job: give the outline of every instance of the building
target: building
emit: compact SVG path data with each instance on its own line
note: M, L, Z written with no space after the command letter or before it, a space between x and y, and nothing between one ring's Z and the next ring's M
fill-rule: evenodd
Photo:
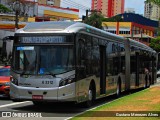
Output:
M125 0L92 0L92 1L91 5L92 3L91 8L93 10L101 11L102 12L102 16L103 15L106 17L110 17L115 16L115 15L124 13L124 6Z
M70 8L64 8L60 7L60 0L24 0L22 4L21 3L21 8L25 8L26 9L21 9L20 15L21 16L25 16L24 15L28 17L28 18L33 17L35 17L35 20L32 19L32 21L41 21L58 20L75 20L79 19L79 11L78 9ZM10 7L12 4L12 6L14 5L10 2L14 0L6 0L6 1L1 4L4 4L6 6L10 4ZM1 17L5 17L4 16L0 16L0 17L0 19L4 19L2 18ZM24 14L22 15L21 14L22 12ZM13 20L13 17L12 18Z
M115 34L119 35L139 41L147 45L149 45L151 38L153 38L156 34L156 29L158 26L158 21L151 20L144 17L138 14L130 13L126 13L117 15L123 18L123 22L103 22L102 25L104 30Z
M144 4L145 2L144 15L145 17L153 20L158 20L160 17L160 8L156 5L153 3L147 3L145 0Z
M125 13L135 13L135 9L133 8L125 8L124 14Z
M55 6L60 7L60 4L61 0L25 0L23 1L32 2L36 2L34 3L38 2L39 4L43 4L51 6ZM6 5L7 6L8 5L13 2L17 0L0 0L0 4ZM8 4L8 3L9 3L9 4Z
M42 4L51 6L55 6L60 7L60 4L61 0L35 0L40 4Z
M20 14L18 18L19 19L18 26L20 28L24 27L26 23L24 22L35 22L44 21L61 20L78 20L79 18L79 11L78 9L68 8L64 8L60 7L60 0L24 0L22 4L21 3L21 8L24 6L22 6L23 4L26 8L26 10L20 12L24 12L24 16ZM12 33L13 34L15 30L15 13L13 12L11 13L0 13L0 50L2 46L2 39L7 36L8 33ZM11 7L12 9L13 2L14 0L0 0L0 4L2 4L8 7Z

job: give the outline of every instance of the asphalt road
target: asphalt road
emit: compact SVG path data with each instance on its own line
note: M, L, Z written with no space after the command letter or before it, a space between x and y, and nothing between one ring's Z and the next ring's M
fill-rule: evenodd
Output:
M2 116L2 112L8 112L7 115L11 113L12 117L5 117L6 113L3 113L3 117L0 117L0 120L23 120L21 119L30 120L40 120L38 119L47 120L63 120L69 118L85 111L91 108L85 108L80 105L75 105L72 103L51 103L47 105L35 106L34 106L32 102L28 101L22 102L12 102L10 99L6 98L0 98L0 116ZM109 103L110 102L117 99L116 98L114 95L101 99L96 101L95 105L92 108L93 108L103 104L107 102ZM137 92L142 89L131 91L129 93L127 92L123 93L122 96L128 95L131 93ZM27 115L33 115L38 116L38 118L34 117L28 118L25 117L27 113ZM158 82L154 85L160 85L160 78L158 78ZM16 117L16 115L19 115L19 117ZM42 117L42 118L40 117L41 115ZM21 118L22 117L24 118Z

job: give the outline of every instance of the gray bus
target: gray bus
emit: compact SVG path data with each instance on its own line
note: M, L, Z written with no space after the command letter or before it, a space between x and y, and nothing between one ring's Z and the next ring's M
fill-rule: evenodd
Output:
M113 94L119 96L121 92L142 87L146 88L155 83L156 81L156 52L149 47L141 43L110 33L104 31L79 22L60 22L40 22L30 23L23 28L16 31L13 49L11 71L12 79L11 77L10 96L13 101L33 101L34 104L38 105L44 102L67 102L84 103L88 106L91 106L94 100Z

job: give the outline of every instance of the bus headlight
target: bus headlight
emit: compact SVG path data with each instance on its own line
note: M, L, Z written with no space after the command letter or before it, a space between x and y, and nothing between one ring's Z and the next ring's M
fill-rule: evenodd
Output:
M74 82L74 78L70 79L64 79L60 81L59 86L60 88L60 86L64 86L73 82Z
M18 79L11 77L10 80L13 84L18 85Z

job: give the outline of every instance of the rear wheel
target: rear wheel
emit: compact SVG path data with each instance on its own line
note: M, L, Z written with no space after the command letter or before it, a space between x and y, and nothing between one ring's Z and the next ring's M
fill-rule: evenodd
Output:
M90 85L88 92L88 99L84 104L85 107L91 107L93 104L95 95L95 91L92 85Z
M121 86L120 79L117 84L116 96L119 97L121 93Z
M147 88L147 82L148 76L146 74L144 84L144 88Z
M147 76L150 78L148 80L147 78L146 84L146 88L149 88L151 83L151 76Z

